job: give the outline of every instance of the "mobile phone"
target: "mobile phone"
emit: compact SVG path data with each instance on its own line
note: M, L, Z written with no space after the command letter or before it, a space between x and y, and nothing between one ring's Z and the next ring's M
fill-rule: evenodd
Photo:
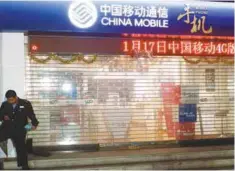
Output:
M27 124L27 126L26 124L24 128L28 131L30 131L32 129L32 125L31 124Z

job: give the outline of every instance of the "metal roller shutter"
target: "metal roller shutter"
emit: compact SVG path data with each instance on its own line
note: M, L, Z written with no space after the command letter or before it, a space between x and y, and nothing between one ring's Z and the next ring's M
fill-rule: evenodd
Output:
M32 102L36 114L40 121L40 125L37 131L31 132L29 136L34 138L34 145L57 145L80 144L102 143L109 144L122 142L157 141L163 141L179 139L194 139L219 138L224 136L233 137L234 119L234 67L223 63L213 64L209 64L204 62L194 65L188 63L180 56L171 56L159 57L151 59L142 58L136 59L123 55L98 55L96 61L90 64L87 64L81 61L73 64L64 64L54 61L45 64L41 64L29 59L28 54L26 54L26 97ZM196 122L179 123L179 117L180 103L197 103L197 118ZM38 58L44 58L49 54L38 54ZM62 56L68 59L72 56L66 55ZM26 53L28 52L26 44Z

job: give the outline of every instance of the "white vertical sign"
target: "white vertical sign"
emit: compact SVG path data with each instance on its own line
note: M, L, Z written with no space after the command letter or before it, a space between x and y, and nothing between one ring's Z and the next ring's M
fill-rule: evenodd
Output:
M181 103L184 104L198 104L199 102L199 86L195 85L185 85L181 86Z

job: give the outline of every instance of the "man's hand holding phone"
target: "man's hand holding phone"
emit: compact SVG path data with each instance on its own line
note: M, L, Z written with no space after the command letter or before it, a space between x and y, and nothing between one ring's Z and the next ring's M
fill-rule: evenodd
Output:
M36 130L37 127L32 125L31 123L27 123L29 124L25 125L25 129L28 131L32 131Z

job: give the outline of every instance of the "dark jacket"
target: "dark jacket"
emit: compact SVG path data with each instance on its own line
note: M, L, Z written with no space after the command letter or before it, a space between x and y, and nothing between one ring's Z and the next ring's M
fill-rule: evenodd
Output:
M7 102L3 102L0 109L0 121L3 121L2 126L5 127L3 126L9 127L7 126L13 127L20 130L24 129L25 125L29 124L28 123L28 117L31 121L33 126L37 126L39 123L36 117L32 106L30 102L19 98L17 106L13 110L13 106ZM4 120L4 116L6 115L11 119L7 121Z

